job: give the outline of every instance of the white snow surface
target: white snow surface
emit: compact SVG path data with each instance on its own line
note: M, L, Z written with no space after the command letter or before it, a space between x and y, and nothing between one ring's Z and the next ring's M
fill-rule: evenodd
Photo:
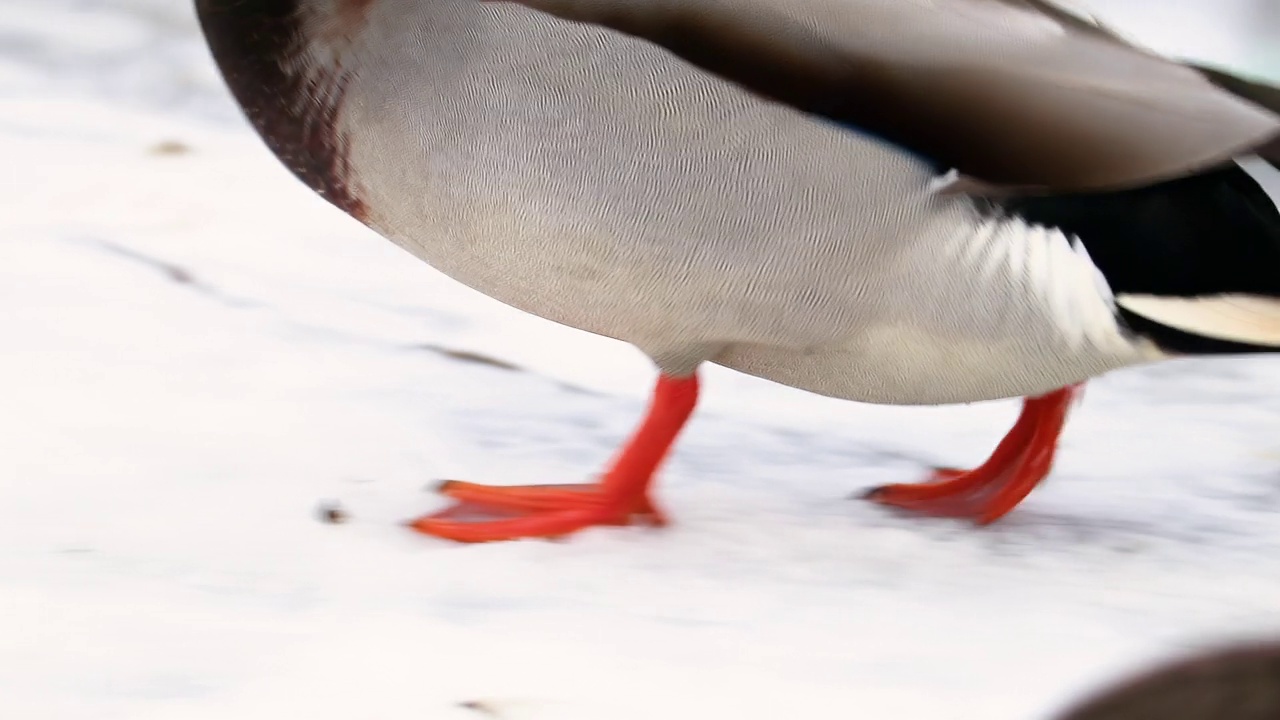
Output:
M890 408L831 401L710 367L700 410L663 474L657 492L676 522L670 529L597 529L561 541L459 546L411 534L400 522L442 505L428 488L439 477L512 483L589 480L637 420L653 378L649 364L630 347L531 318L454 284L322 202L286 173L245 126L221 85L182 0L0 0L0 299L0 715L17 719L428 719L853 718L896 720L1045 720L1083 693L1174 652L1280 631L1280 370L1274 358L1185 361L1111 375L1092 384L1069 424L1055 476L1003 522L990 528L898 516L849 496L879 483L917 479L929 465L979 462L1014 417L1014 401L947 408ZM1264 54L1261 12L1248 2L1173 3L1154 33L1133 2L1113 5L1128 30L1154 46L1260 70ZM320 504L337 501L351 516L343 525L318 521ZM451 353L473 352L514 365L515 370L456 359Z

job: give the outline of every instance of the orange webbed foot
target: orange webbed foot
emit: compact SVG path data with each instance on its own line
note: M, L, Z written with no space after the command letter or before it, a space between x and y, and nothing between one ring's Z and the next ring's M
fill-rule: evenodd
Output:
M864 496L873 502L929 516L967 518L984 525L994 522L1015 508L1049 473L1068 409L1079 391L1079 386L1071 386L1040 397L1028 398L1016 423L984 464L973 470L937 469L926 482L911 484L896 484L877 487Z
M677 378L660 377L647 416L599 483L566 485L494 486L449 480L440 486L440 492L456 502L450 507L408 523L417 532L458 542L486 542L527 538L561 537L589 527L640 524L663 526L668 520L652 501L649 492L652 479L696 405L698 386L697 377Z
M567 485L497 486L446 480L438 490L457 502L444 510L410 522L410 527L425 534L461 542L486 542L539 537L561 537L592 526L614 526L638 524L653 526L664 526L667 520L645 493L635 496L620 496L609 492L607 483Z

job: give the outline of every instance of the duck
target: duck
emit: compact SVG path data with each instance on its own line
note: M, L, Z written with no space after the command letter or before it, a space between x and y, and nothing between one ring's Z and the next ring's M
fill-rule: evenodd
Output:
M1021 398L1021 413L987 460L973 469L939 468L921 480L876 487L864 497L897 513L992 523L1012 510L1049 475L1069 410L1088 381L1108 372L1179 358L1280 351L1280 91L1258 77L1164 56L1058 0L194 0L201 31L227 89L269 151L310 190L446 276L528 314L634 346L652 361L657 377L643 417L594 482L516 486L444 481L445 507L406 523L423 534L463 543L561 537L597 526L666 525L667 515L653 497L655 477L698 405L700 370L713 364L810 393L864 404L945 405Z
M1270 720L1280 716L1280 641L1270 635L1259 638L1216 643L1161 659L1142 671L1129 673L1088 694L1055 716L1055 720Z

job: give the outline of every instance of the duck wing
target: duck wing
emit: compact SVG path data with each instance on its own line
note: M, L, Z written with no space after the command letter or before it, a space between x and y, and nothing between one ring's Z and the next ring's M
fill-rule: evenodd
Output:
M1198 65L1197 68L1214 83L1223 89L1267 109L1280 117L1280 88L1252 79L1204 65ZM1276 137L1269 142L1253 151L1273 164L1280 164L1280 137Z
M1258 148L1280 137L1280 115L1220 86L1199 70L1136 46L1094 20L1049 0L514 0L524 5L568 20L597 25L657 44L688 62L766 98L882 138L987 186L1061 192L1099 191L1143 185L1188 174Z

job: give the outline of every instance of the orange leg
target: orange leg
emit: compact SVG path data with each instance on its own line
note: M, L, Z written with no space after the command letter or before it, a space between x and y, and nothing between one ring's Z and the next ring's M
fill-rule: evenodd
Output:
M1015 508L1049 473L1068 409L1080 390L1078 384L1038 397L1026 399L1017 421L986 462L974 470L939 469L924 483L887 485L871 490L865 497L875 502L932 516L969 518L984 525L995 521Z
M698 382L696 375L685 378L660 376L646 417L601 480L595 483L574 485L494 486L454 481L443 482L439 490L457 502L449 508L411 522L410 527L425 534L461 542L483 542L523 538L563 536L587 527L602 525L624 525L639 521L661 526L667 521L649 498L650 481L697 404Z

